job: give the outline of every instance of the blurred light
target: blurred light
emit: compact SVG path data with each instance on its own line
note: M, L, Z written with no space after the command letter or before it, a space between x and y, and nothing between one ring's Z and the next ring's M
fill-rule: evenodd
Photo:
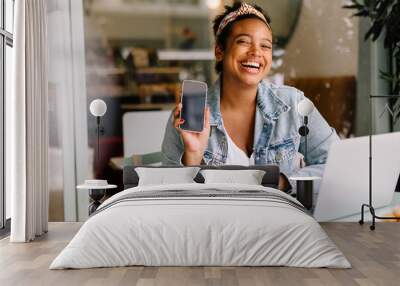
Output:
M206 4L208 8L214 10L220 7L221 4L221 0L206 0Z
M280 57L284 55L286 51L284 49L276 48L274 49L273 50L273 56L276 57Z

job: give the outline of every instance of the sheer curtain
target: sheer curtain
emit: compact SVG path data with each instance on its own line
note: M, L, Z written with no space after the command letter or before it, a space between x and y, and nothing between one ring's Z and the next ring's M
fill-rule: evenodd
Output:
M83 2L74 0L47 0L48 41L49 67L48 81L49 85L49 182L51 219L61 221L84 221L88 216L88 207L89 203L88 192L76 190L76 185L83 183L85 179L90 179L92 173L89 166L93 166L92 160L93 154L88 151L87 113L88 113L86 90L84 33L83 26Z
M11 214L11 231L10 242L27 242L48 231L48 197L47 176L48 164L47 160L48 142L48 132L47 105L48 101L47 42L46 0L23 0L15 2L15 29L14 56L13 91L10 97L6 98L7 105L6 116L6 152L7 171L6 175L7 185L11 190L12 209Z

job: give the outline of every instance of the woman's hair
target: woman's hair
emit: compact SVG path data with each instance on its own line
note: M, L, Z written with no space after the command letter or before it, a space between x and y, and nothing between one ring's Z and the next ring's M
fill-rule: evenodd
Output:
M221 31L218 31L221 23L228 14L235 11L239 9L242 5L241 1L237 1L231 6L225 5L225 11L221 14L216 17L213 22L213 30L215 38L215 43L223 49L221 50L225 50L226 46L227 40L230 34L234 23L244 19L262 19L258 16L254 14L247 14L241 15L237 17L226 25ZM262 8L255 4L250 5L262 14L267 22L268 26L270 26L271 20L269 16ZM221 73L223 68L222 61L217 61L215 65L215 69L217 73Z

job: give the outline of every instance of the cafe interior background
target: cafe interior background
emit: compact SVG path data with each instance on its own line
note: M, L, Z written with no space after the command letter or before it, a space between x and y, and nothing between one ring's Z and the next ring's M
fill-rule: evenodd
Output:
M87 215L88 195L76 191L75 185L91 177L101 178L122 187L122 167L124 157L140 157L158 150L146 150L146 146L155 144L146 135L151 130L164 129L166 122L158 119L148 120L142 112L170 111L180 98L180 87L182 79L192 79L204 81L210 86L215 80L213 48L212 19L223 10L223 5L233 2L218 0L105 0L67 1L49 1L48 9L49 65L49 106L50 138L49 159L50 221L67 221L84 220ZM377 73L388 68L388 58L380 38L375 42L363 39L369 25L368 20L351 16L355 11L342 8L346 1L336 0L252 0L267 11L271 17L274 37L273 67L266 80L279 84L287 84L301 89L313 102L342 138L367 135L369 131L369 105L368 98L370 93L388 93L389 86ZM97 144L96 121L89 111L89 103L99 97L107 103L107 111L100 121L105 130L99 139L100 159L96 161ZM386 132L399 129L398 124L393 124L388 114L379 114L386 102L381 102L374 107L374 116L380 118L374 127L374 132ZM124 116L138 115L124 127Z

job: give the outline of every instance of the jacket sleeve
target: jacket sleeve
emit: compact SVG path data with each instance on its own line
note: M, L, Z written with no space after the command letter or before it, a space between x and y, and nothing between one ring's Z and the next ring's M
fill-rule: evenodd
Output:
M173 118L173 113L171 113L166 125L166 129L164 137L162 144L162 165L182 165L182 158L184 150L183 142L179 133L174 127L172 122Z

